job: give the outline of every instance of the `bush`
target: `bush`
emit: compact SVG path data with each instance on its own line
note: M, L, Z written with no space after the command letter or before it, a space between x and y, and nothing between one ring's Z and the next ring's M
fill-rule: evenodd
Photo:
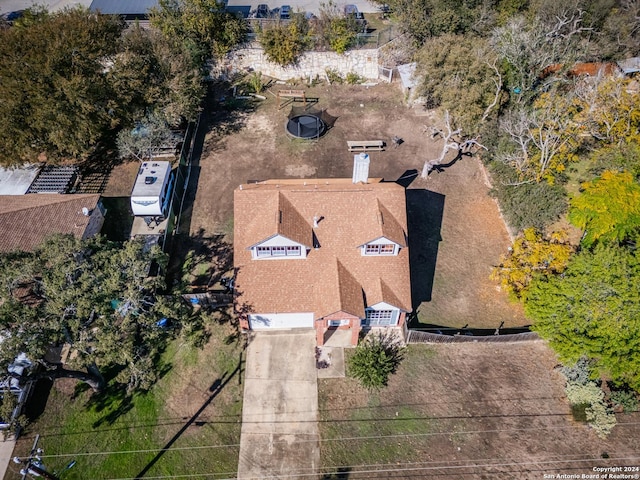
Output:
M300 56L307 48L310 42L308 21L300 14L294 14L291 21L286 24L279 23L271 27L261 31L258 36L258 40L269 60L282 66L295 64Z
M565 388L567 397L572 406L572 410L576 419L582 420L574 414L583 410L577 407L584 407L584 412L587 422L596 432L599 437L604 438L611 432L617 421L615 416L608 407L604 400L604 391L593 382L591 381L584 384L569 382Z
M344 79L338 70L329 68L328 67L325 71L328 80L330 84L342 84L344 81Z
M363 77L354 72L348 72L346 76L345 80L347 84L352 85L365 83L364 82L366 79Z
M360 28L356 20L353 16L345 16L337 4L330 0L328 3L321 3L318 19L314 23L314 33L320 42L320 46L327 47L340 54L343 53L354 45Z
M637 395L635 392L628 390L613 390L610 395L610 400L614 408L618 407L627 413L638 411L640 407L640 403Z
M404 357L405 349L395 338L391 333L381 333L367 337L356 347L354 355L348 361L348 375L357 379L362 386L370 390L377 390L387 385L389 376L395 372Z
M583 385L589 384L590 378L590 371L589 360L585 357L581 357L574 366L561 366L560 371L566 379L568 383Z
M497 199L507 222L514 231L521 231L529 227L533 227L540 231L544 231L546 227L555 221L567 210L568 204L565 190L559 185L551 185L545 181L515 185L509 184L508 175L504 167L493 163L492 172L497 179L492 193Z

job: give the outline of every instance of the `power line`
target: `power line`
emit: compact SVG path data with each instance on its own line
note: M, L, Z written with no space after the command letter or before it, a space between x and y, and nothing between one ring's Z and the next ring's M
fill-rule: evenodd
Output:
M573 425L565 426L533 427L524 428L497 429L457 431L451 430L440 432L412 433L387 435L357 436L302 440L295 440L292 442L286 440L273 442L274 444L283 443L289 444L298 443L321 443L345 441L374 440L379 440L389 438L412 438L457 434L455 435L476 434L531 431L550 430L558 430L575 429ZM161 447L153 449L147 449L116 451L81 452L44 455L41 458L54 458L75 456L108 455L147 453L157 452ZM172 447L171 451L189 450L219 448L237 448L241 444L223 444L219 445L215 445ZM640 425L640 422L626 422L624 423L617 423L616 427ZM268 431L262 434L266 436L271 435ZM255 433L252 435L261 435Z
M466 465L416 466L354 470L345 470L351 467L328 467L323 471L308 473L301 471L289 473L279 473L278 478L316 477L319 475L327 475L345 473L350 475L359 474L384 473L417 472L444 470L451 470L471 468L514 467L559 464L567 465L597 460L601 461L604 459L591 457L587 457L580 459L538 461L516 462L486 463L482 464L475 463ZM154 480L188 478L215 476L227 474L227 472L209 472L205 473L172 475L154 476L146 476L145 478L149 480ZM635 461L640 460L640 456L628 456L626 457L610 457L605 460L609 461ZM112 478L106 480L136 480L132 477L125 477L123 478ZM244 480L260 480L265 477L244 477ZM219 478L218 480L235 480L236 477ZM363 468L360 466L353 466L357 468ZM423 462L426 464L435 462ZM434 463L443 463L437 461ZM331 472L327 469L331 468ZM475 460L468 460L471 462ZM458 475L463 474L459 472Z

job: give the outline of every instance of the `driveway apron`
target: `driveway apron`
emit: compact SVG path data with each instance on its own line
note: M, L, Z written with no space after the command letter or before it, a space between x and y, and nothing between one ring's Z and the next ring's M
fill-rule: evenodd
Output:
M318 425L318 397L315 358L315 332L306 330L301 333L288 331L254 333L247 349L238 475L238 479L301 478L311 479L319 466L320 455Z

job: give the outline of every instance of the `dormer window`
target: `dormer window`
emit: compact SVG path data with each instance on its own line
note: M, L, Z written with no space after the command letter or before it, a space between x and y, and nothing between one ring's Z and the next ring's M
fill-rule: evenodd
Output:
M301 256L301 250L300 246L257 246L256 249L256 255L258 258L277 257L283 257L285 256L290 257Z
M392 244L365 244L365 250L364 255L394 255L396 252L396 245Z

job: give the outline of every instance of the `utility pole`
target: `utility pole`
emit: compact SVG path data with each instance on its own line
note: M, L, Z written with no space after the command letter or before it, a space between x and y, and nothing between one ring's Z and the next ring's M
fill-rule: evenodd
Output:
M47 471L44 466L41 459L42 449L38 448L39 434L35 438L33 446L28 457L23 458L19 457L13 457L13 461L18 464L23 464L26 466L19 471L22 475L21 480L27 480L28 476L31 475L35 477L41 477L50 480L59 480L59 477Z

